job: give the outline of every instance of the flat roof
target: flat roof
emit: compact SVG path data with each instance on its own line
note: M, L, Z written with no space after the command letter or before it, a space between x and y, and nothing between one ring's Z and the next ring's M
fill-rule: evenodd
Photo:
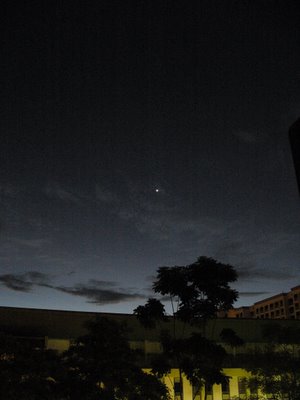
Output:
M275 299L280 297L284 297L288 294L284 292L278 294L264 299L256 302L252 305L254 305L270 301L271 300L275 300Z
M0 331L21 336L41 337L46 336L50 338L63 339L74 339L88 332L84 325L90 320L100 317L105 317L126 324L128 328L128 339L132 341L159 341L160 329L171 330L174 324L169 323L161 323L157 329L144 329L134 315L130 314L104 313L56 310L4 307L0 307ZM300 329L300 320L284 320L236 318L215 318L207 321L205 328L205 336L216 341L220 341L220 334L223 328L229 328L235 331L244 341L249 343L262 342L262 332L264 327L271 324L295 327ZM201 330L189 325L184 328L186 333L197 331L201 332Z

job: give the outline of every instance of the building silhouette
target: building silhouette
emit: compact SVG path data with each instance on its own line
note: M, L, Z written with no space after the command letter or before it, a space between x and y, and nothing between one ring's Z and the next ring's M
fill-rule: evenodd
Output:
M147 330L142 327L135 316L130 314L119 314L84 312L0 307L0 333L12 335L30 342L40 348L53 349L61 352L68 349L75 339L87 333L85 323L99 316L109 318L118 322L126 322L129 334L129 341L131 348L139 350L142 354L141 367L146 371L150 371L150 360L153 355L160 353L161 349L159 341L159 330L155 329ZM251 394L245 384L245 379L251 375L242 366L242 361L250 351L266 343L267 340L263 333L269 323L274 325L274 321L270 321L264 318L251 319L237 318L218 318L208 321L205 330L205 336L223 346L229 355L226 366L223 371L229 378L229 383L225 388L215 383L204 397L203 389L200 393L195 393L194 388L184 376L182 386L185 400L204 400L214 400L247 399ZM175 365L163 380L168 388L172 399L177 400L180 387L179 372ZM221 333L223 329L232 329L244 341L244 345L234 349L222 342L222 337ZM299 320L281 320L275 321L279 329L283 328L300 329L300 324ZM196 331L195 327L186 327L186 333L189 334L189 330ZM167 329L172 329L172 324L166 324ZM272 302L281 301L274 296ZM295 290L292 295L299 294ZM287 300L295 298L288 296Z
M280 293L278 294L259 301L250 306L248 306L230 309L227 313L220 313L219 317L236 318L244 318L267 319L300 319L300 285L297 286L292 288L289 292L285 293Z

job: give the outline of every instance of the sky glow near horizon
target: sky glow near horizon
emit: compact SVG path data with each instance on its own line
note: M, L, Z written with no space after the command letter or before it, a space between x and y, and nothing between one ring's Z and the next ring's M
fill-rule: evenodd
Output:
M0 306L10 306L92 311L130 312L150 296L152 282L158 266L187 265L203 255L234 265L240 275L234 287L241 293L237 305L247 305L300 284L300 201L287 131L300 114L300 3L296 1L221 1L166 1L159 3L148 1L91 1L22 3L17 9L8 0L4 0L5 11L1 23L4 28L2 75L4 92L1 101L0 218Z

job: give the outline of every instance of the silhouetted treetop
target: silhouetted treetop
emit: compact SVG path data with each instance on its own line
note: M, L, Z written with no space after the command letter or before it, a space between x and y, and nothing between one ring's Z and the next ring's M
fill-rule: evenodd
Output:
M225 349L199 332L198 328L202 326L204 334L207 319L214 317L218 311L225 311L232 307L238 296L237 291L231 288L229 284L237 280L237 273L231 265L221 263L209 257L200 257L193 263L185 266L159 267L153 286L154 292L162 296L161 300L150 298L145 305L137 307L134 312L138 319L145 328L155 328L157 323L166 320L165 306L161 303L169 299L171 304L173 318L166 319L172 324L172 329L161 330L160 341L163 352L153 360L152 369L155 374L162 376L168 373L173 366L179 369L180 388L179 399L184 400L184 395L182 388L183 373L196 389L196 394L203 386L206 390L213 384L227 384L228 378L223 374L224 361L226 357ZM186 324L197 326L197 331L192 333L186 328ZM233 337L233 332L227 332L228 339L235 339L234 344L236 344L236 337Z
M238 294L236 290L230 288L229 283L237 281L237 273L231 265L218 262L212 258L202 256L198 258L196 262L186 266L160 267L157 272L157 277L153 284L153 290L161 295L170 297L172 301L178 301L178 307L176 307L175 316L185 321L193 323L200 319L206 319L216 315L219 310L226 310L232 307L233 303L237 300Z

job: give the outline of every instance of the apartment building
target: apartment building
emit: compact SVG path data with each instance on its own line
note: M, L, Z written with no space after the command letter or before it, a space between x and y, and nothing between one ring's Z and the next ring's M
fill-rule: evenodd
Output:
M244 307L235 308L228 311L225 316L228 318L247 318L270 319L300 319L300 285L294 287L287 293L281 293L265 299L259 301L250 306Z

